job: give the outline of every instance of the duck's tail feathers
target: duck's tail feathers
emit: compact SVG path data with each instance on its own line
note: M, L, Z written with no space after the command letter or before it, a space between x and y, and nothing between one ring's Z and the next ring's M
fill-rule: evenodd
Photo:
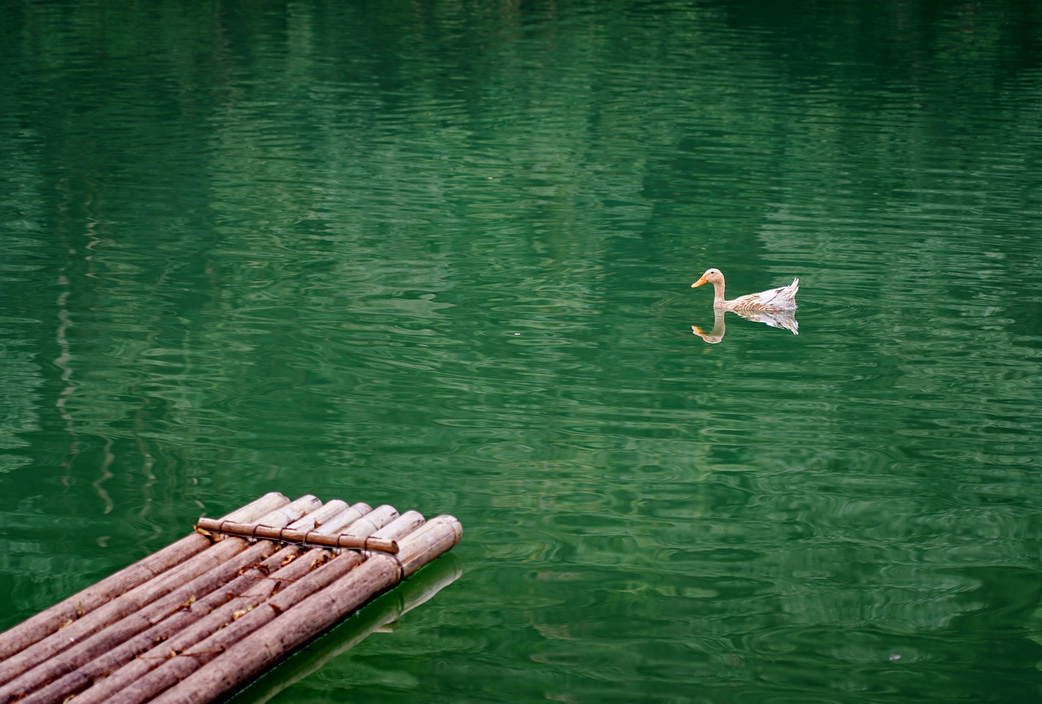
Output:
M799 279L797 276L790 285L780 290L780 294L786 303L786 307L795 310L797 306L795 298L799 289Z

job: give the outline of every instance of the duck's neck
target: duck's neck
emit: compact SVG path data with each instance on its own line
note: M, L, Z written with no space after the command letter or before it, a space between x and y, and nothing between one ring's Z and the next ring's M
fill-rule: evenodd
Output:
M725 295L725 282L722 280L718 282L713 282L714 292L714 307L721 308L726 306Z

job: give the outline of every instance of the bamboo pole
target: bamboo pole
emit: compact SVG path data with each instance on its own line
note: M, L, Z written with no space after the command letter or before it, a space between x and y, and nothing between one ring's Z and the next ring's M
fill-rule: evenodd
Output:
M399 542L400 551L397 559L406 578L457 544L462 537L463 531L461 523L454 516L442 514L428 521L422 526Z
M387 524L398 518L399 514L395 508L389 505L383 505L370 511L351 524L346 530L342 531L343 535L361 538L368 537Z
M321 507L304 515L291 523L286 527L293 530L306 531L315 531L348 510L349 506L344 500L334 499L324 503ZM240 521L240 523L249 523Z
M0 688L0 703L7 697L16 697L35 690L74 671L110 650L191 603L200 596L208 594L235 578L239 573L269 556L277 547L265 541L250 547L227 559L222 560L211 569L163 596L157 597L149 590L132 604L140 607L102 630L97 631L53 657L47 658ZM90 615L76 623L86 623ZM49 646L45 640L41 645Z
M313 495L305 495L293 501L277 508L254 521L245 521L269 526L282 527L299 519L308 513L318 510L322 505L322 501ZM237 519L231 519L237 522L244 522Z
M240 617L234 619L222 609L201 621L187 633L179 636L140 657L134 662L77 696L75 704L137 704L147 701L175 684L237 642L252 642L252 633L309 594L348 573L362 561L356 552L346 552L306 575L270 599L259 598L252 608L239 608ZM198 641L197 636L204 627L211 627L212 634ZM320 549L314 549L305 555L328 556L330 552Z
M145 701L159 691L148 684L147 678L172 659L179 659L178 653L202 649L198 644L261 606L283 579L290 579L307 573L328 556L328 551L314 550L300 556L286 567L273 573L268 579L261 580L241 595L227 602L159 644L151 643L149 649L123 665L76 696L76 704L122 704Z
M53 636L37 642L5 660L0 666L5 689L14 685L12 681L28 671L157 599L166 595L185 583L217 567L223 562L247 547L247 543L240 539L229 541L222 541L208 549L195 553L185 561L128 590L104 605L100 606L64 627ZM298 517L318 500L313 497L304 497L270 511L259 519L273 523L288 522Z
M8 658L54 633L60 628L107 603L119 595L151 579L157 575L181 563L210 546L211 542L203 536L193 533L161 550L134 563L0 634L0 684L8 681L18 673L7 665ZM225 520L249 522L289 502L288 498L278 492L272 492L224 516Z
M4 667L17 674L0 687L0 700L23 694L42 684L73 671L104 650L107 644L117 643L147 627L155 614L169 612L192 595L195 588L214 587L235 577L238 570L256 561L261 552L274 552L270 545L264 545L244 558L237 554L247 549L247 543L240 539L223 541L195 555L191 559L124 593L117 599L95 610L61 630L58 638L49 638L32 645L4 662ZM321 503L314 496L306 496L267 512L258 519L281 525L300 518L301 514ZM114 627L117 622L123 624L123 628Z
M414 510L408 510L386 525L372 533L366 540L375 541L381 539L389 540L397 545L396 541L410 534L424 524L425 520L422 514ZM395 553L397 549L393 551L385 551ZM364 547L370 547L371 543Z
M19 700L19 704L46 704L60 701L89 687L94 681L111 673L130 662L137 656L155 647L157 643L165 643L204 617L246 592L300 554L302 550L295 546L286 546L219 589L215 590L117 646L74 671ZM264 582L274 587L275 582Z
M359 502L350 506L348 510L332 519L328 521L322 526L321 530L330 534L338 534L342 532L360 518L372 512L372 507L364 502Z
M252 633L248 641L240 640L209 663L154 699L154 704L205 704L231 691L253 676L282 659L291 651L329 628L377 593L397 583L402 577L411 574L455 545L462 535L462 526L453 516L438 516L401 540L399 555L375 554L345 577L296 605L291 618L270 620L261 628Z
M375 633L387 634L393 631L389 626L401 620L409 612L427 602L462 576L463 570L458 560L441 558L428 565L412 578L401 583L385 594L375 598L362 609L325 636L307 646L307 656L277 665L277 677L268 677L269 670L259 676L258 680L249 684L248 695L243 699L251 704L263 704L273 699L286 689L313 675L332 661Z
M145 701L170 686L199 664L195 661L207 658L213 650L225 647L237 638L243 638L262 624L265 616L272 618L278 613L273 608L261 608L277 585L292 585L282 590L307 588L312 571L323 574L323 580L334 580L362 559L354 552L346 554L335 570L329 570L331 563L316 571L317 566L332 556L329 551L316 548L305 553L296 560L245 592L239 597L224 604L196 622L112 673L76 697L77 704L129 704ZM344 517L337 514L317 531L342 530ZM390 519L391 513L385 510L377 521L377 529ZM313 583L313 588L320 588L323 583ZM359 512L353 506L349 511ZM283 604L282 608L289 608L289 604Z

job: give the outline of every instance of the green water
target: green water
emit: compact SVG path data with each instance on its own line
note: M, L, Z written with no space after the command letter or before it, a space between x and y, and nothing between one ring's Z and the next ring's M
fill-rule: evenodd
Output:
M186 533L198 515L219 515L270 490L455 514L465 525L464 541L449 555L238 697L238 701L317 702L1028 702L1042 693L1042 8L1033 2L638 2L24 2L0 5L0 614L3 629ZM728 314L723 340L709 345L691 331L714 327L710 290L689 286L710 265L723 269L733 295L800 281L799 335Z

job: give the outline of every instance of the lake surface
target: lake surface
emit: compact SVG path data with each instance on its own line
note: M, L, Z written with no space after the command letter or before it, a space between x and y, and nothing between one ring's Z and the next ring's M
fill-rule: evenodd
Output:
M0 497L0 630L184 535L200 515L218 516L270 490L454 514L467 531L457 549L237 697L238 702L932 702L1031 702L1042 694L1042 5L1028 2L531 2L54 2L8 3L0 9ZM729 314L715 331L710 287L689 287L710 266L724 270L731 295L800 282L798 334Z

